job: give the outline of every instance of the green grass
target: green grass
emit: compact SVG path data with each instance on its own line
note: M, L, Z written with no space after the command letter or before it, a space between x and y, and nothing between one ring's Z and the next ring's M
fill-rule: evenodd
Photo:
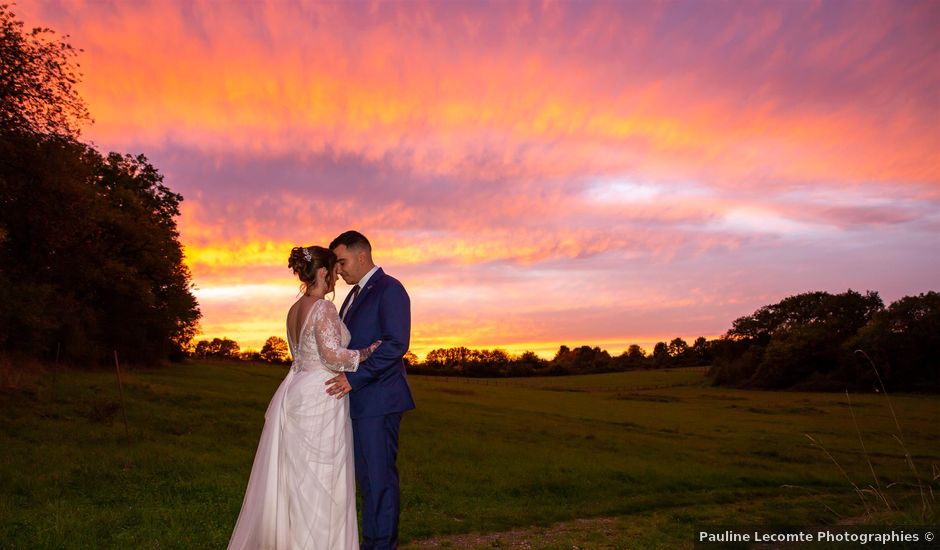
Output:
M813 447L804 434L814 435L862 489L873 483L866 458L870 460L895 509L876 509L876 521L934 522L935 516L921 517L916 481L893 434L895 427L883 395L852 395L852 401L868 453L862 453L845 395L743 391L708 387L700 371L687 370L469 382L425 377L410 377L419 409L406 414L402 425L399 464L402 481L401 539L416 544L433 537L442 547L474 545L453 537L463 533L499 533L478 544L492 547L518 529L538 547L604 546L648 548L690 547L695 523L832 523L866 514L858 494L822 450ZM268 400L286 371L275 367L212 364L133 371L124 378L131 439L125 437L115 373L60 372L54 383L50 374L0 393L2 456L0 463L0 546L12 548L224 548L237 516ZM932 477L940 463L940 400L935 396L892 396L906 445L922 478L938 489Z

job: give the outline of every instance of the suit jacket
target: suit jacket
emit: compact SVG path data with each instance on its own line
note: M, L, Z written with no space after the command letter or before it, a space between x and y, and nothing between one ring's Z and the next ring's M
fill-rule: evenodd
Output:
M409 296L400 282L387 274L380 268L372 276L353 302L345 316L345 322L351 334L349 349L365 348L377 340L382 340L382 344L366 361L360 364L356 372L347 372L345 376L354 390L349 394L351 418L371 417L403 412L416 407L406 380L405 368L402 358L410 346L411 313ZM344 309L351 296L351 292L343 304Z

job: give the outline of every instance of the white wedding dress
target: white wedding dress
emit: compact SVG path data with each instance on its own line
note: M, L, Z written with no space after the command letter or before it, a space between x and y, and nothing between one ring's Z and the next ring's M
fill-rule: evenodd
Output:
M266 411L264 425L241 510L228 547L232 550L300 550L358 550L353 444L348 398L337 399L327 394L325 382L341 371L354 371L358 368L360 352L346 349L350 335L332 302L320 298L306 312L300 300L288 315L288 341L293 360L291 369L276 391ZM291 320L298 321L297 315L306 315L296 336L291 334Z

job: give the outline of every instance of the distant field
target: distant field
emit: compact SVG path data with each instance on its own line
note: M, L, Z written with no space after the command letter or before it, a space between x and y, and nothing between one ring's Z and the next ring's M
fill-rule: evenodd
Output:
M691 367L689 368L646 370L640 370L628 372L552 377L530 377L486 379L446 377L442 379L448 382L487 385L493 385L560 390L583 390L616 391L620 389L647 389L659 387L682 385L702 385L706 367ZM426 376L427 377L412 377L419 380L435 381L443 378Z
M872 509L878 522L924 523L913 471L907 466L883 395L853 395L851 410L844 394L780 393L717 389L707 385L700 370L635 372L571 377L465 381L415 376L410 378L419 408L404 417L399 465L403 484L401 538L414 547L489 547L524 542L538 548L660 548L691 547L693 526L701 521L740 524L865 522L865 508L849 482L821 449L814 448L804 433L817 438L862 489L873 483L866 455L887 492L896 510ZM131 441L126 441L114 373L62 372L0 393L2 456L0 460L0 545L10 548L224 548L238 512L267 402L286 370L274 367L212 364L135 371L125 378ZM940 400L935 396L892 396L905 442L921 477L940 490L934 477L940 468ZM850 411L856 415L867 453L863 453Z

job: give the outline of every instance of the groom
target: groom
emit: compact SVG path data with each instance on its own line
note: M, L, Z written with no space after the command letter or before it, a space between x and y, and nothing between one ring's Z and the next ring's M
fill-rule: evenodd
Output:
M349 393L354 445L356 478L362 495L362 550L396 549L400 507L398 474L396 464L399 428L403 412L416 408L407 382L402 358L410 344L410 300L402 284L373 263L370 244L366 237L355 231L347 231L332 241L329 248L337 255L339 273L348 284L355 285L343 304L340 314L351 334L349 349L363 348L380 339L382 343L366 361L360 364L356 372L342 373L327 382L327 393L339 398Z

